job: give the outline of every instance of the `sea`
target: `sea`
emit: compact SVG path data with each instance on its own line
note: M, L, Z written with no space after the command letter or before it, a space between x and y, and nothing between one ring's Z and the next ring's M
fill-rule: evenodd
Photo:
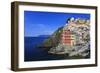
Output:
M62 56L50 54L49 55L48 50L45 49L47 48L41 48L37 47L37 45L41 45L43 42L45 40L49 37L45 36L40 36L38 37L24 37L24 50L25 48L24 53L24 61L27 61L25 62L30 61L41 61L54 60L60 60L64 59L64 56L60 55Z

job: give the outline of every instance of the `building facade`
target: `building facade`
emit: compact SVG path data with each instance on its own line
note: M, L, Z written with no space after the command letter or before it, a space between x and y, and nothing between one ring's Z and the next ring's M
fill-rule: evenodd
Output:
M75 45L75 37L71 32L70 30L63 30L62 34L61 35L61 42L63 45L67 45L71 46Z

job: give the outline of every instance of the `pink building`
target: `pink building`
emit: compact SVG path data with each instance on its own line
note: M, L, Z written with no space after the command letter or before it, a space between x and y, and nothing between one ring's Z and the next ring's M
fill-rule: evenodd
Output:
M70 46L75 44L74 41L74 39L72 33L71 34L70 30L63 30L62 34L61 35L61 43L65 45L70 45Z

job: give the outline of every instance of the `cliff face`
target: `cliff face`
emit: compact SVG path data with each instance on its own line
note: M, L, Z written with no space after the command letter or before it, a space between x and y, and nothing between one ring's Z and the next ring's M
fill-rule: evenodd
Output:
M90 55L90 35L89 30L90 32L90 28L89 24L90 24L89 20L87 20L78 18L74 20L70 20L67 25L62 26L64 27L58 28L58 30L53 33L50 37L50 38L47 39L43 42L43 46L50 46L53 48L50 48L48 52L52 54L68 54L70 56L75 56L80 55L78 56L86 57ZM66 32L64 35L64 36L63 36L62 35L62 33L64 33L64 31L69 31L71 32L70 37L70 38L69 40L68 36L68 35ZM66 41L62 42L62 39L61 38L63 37ZM69 44L65 44L65 42L68 42L68 40L70 44L71 43L71 45ZM70 39L73 39L71 38L75 39L73 41L71 40ZM65 36L66 36L67 36L67 37L64 37Z

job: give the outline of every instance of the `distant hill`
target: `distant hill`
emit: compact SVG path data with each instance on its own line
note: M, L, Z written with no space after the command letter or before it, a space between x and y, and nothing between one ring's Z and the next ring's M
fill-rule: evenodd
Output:
M50 35L40 35L37 37L50 37Z

